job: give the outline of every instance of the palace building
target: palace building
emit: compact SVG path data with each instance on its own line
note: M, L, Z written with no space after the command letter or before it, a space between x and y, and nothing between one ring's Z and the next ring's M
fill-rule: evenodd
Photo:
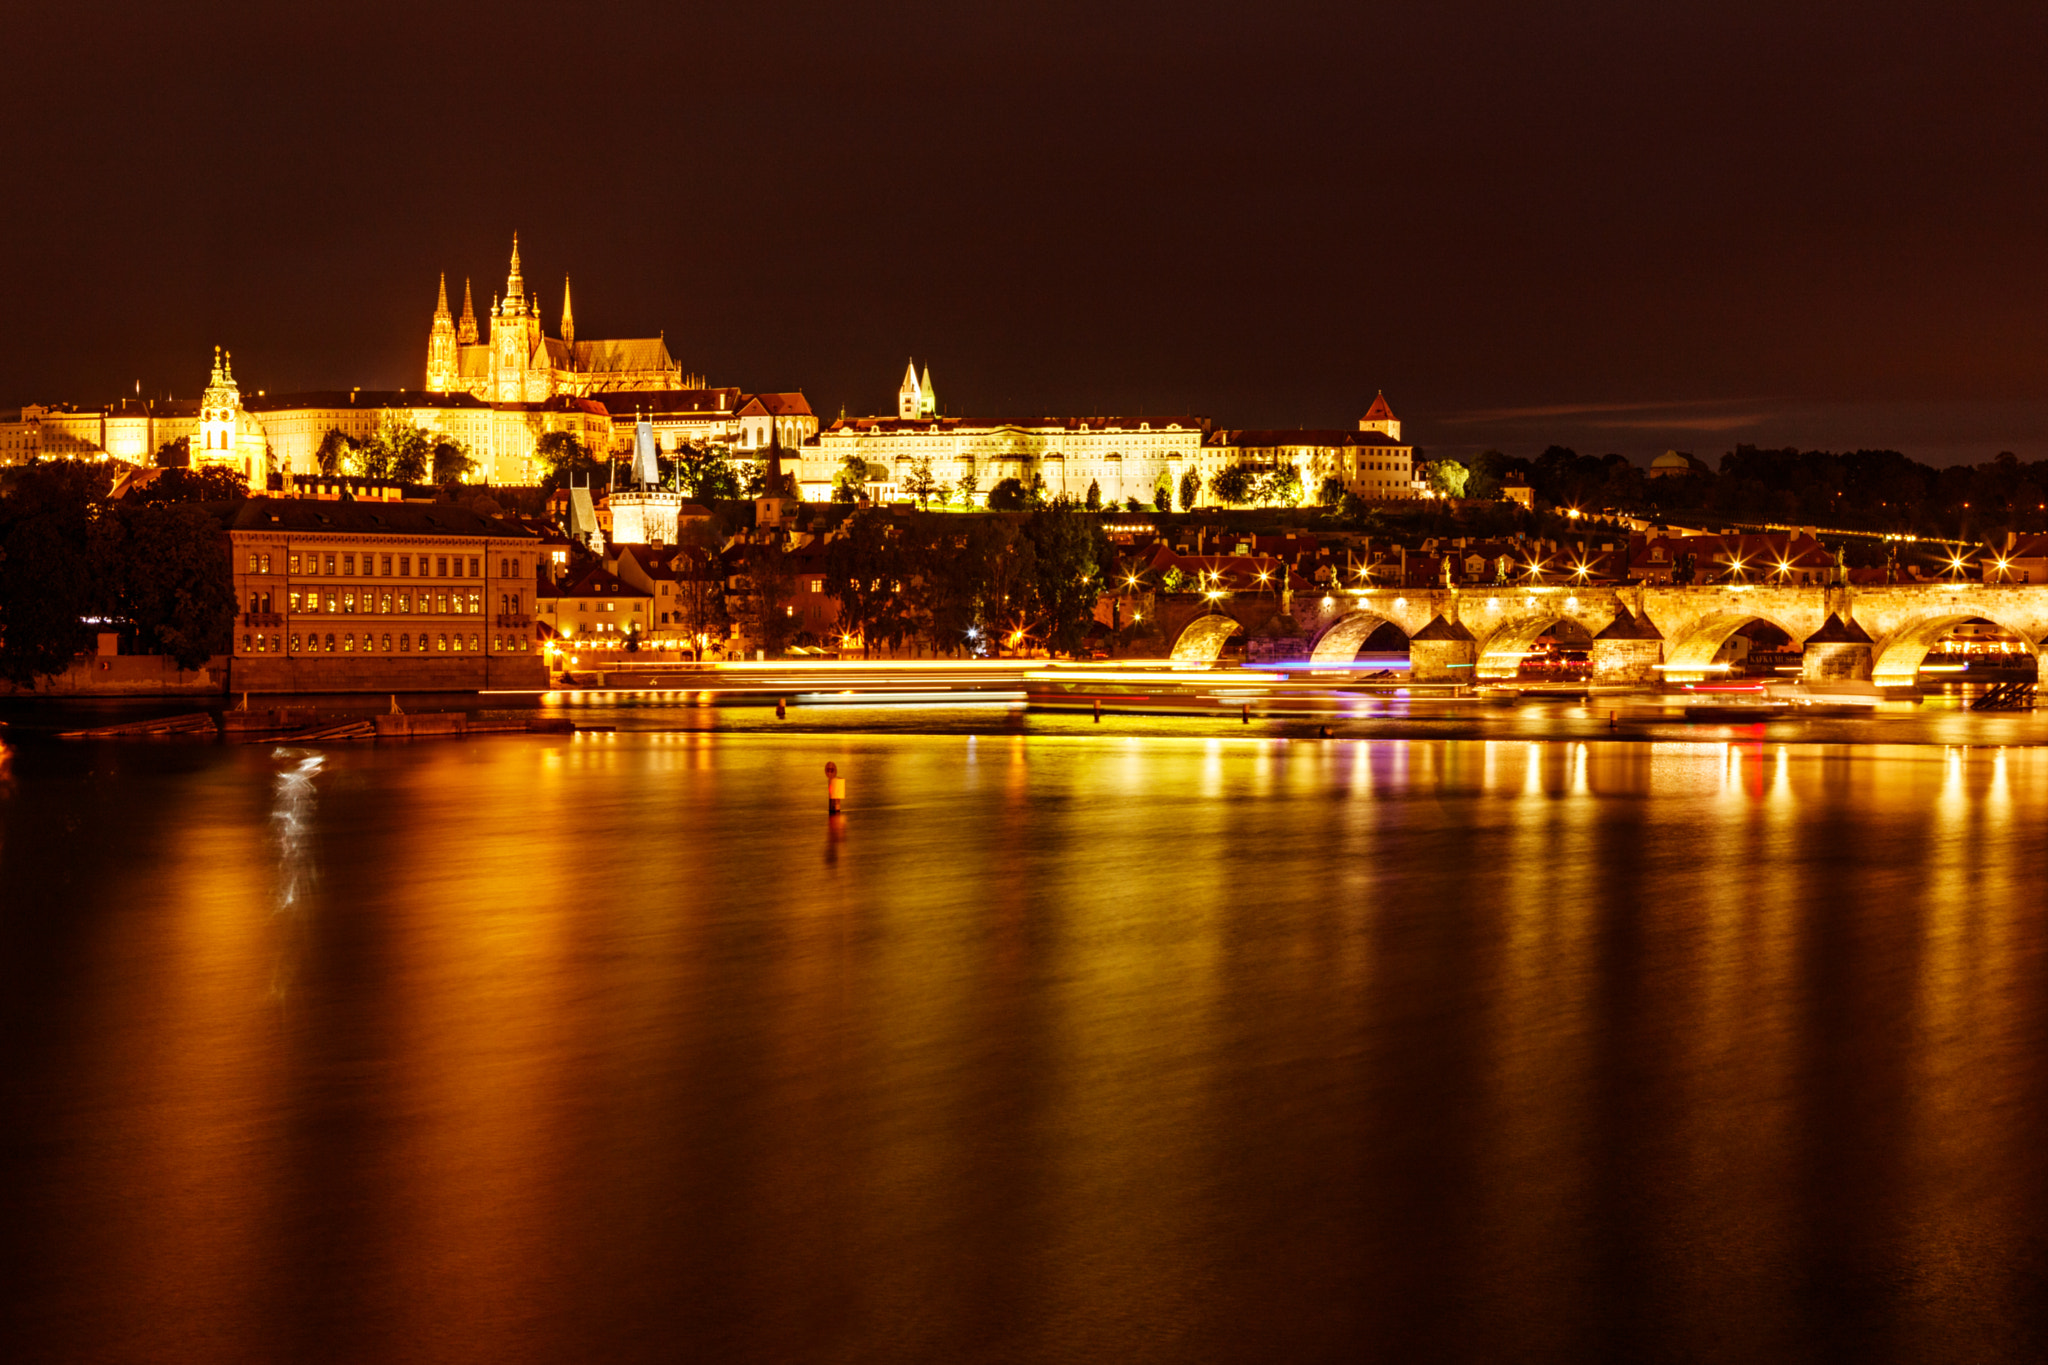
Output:
M864 483L871 497L898 499L917 462L930 459L933 478L955 489L971 484L980 503L995 484L1012 477L1027 487L1042 479L1047 496L1082 500L1092 484L1108 506L1134 499L1151 506L1163 489L1178 506L1181 481L1192 472L1206 491L1215 475L1238 464L1262 471L1292 467L1300 473L1303 502L1314 502L1326 477L1337 477L1350 492L1367 501L1405 500L1419 495L1412 468L1413 448L1400 440L1400 424L1381 393L1354 430L1228 430L1213 427L1208 418L1188 415L991 420L939 415L929 364L920 374L914 360L906 368L895 417L842 418L826 426L801 447L799 489L805 501L829 501L849 457L870 467Z

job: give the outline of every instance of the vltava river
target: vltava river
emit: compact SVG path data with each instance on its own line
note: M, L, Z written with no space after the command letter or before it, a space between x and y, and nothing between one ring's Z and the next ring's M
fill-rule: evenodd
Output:
M0 831L0 1350L21 1361L615 1361L2014 1360L2048 1350L2048 750L1170 737L625 733L310 750L15 742ZM849 778L849 814L826 820L822 764Z

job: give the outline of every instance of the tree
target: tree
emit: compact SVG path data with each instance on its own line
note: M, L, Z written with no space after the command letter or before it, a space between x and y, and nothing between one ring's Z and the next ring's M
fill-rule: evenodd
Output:
M1252 482L1252 500L1264 505L1298 506L1302 497L1302 482L1299 468L1293 464L1259 474Z
M1024 486L1018 478L1010 477L998 481L989 491L987 505L991 511L1024 511L1029 500Z
M103 568L104 616L124 626L139 653L168 655L184 670L197 670L213 655L230 651L236 609L229 544L217 517L193 502L156 505L123 504L101 520L97 554Z
M168 468L146 485L127 494L123 501L142 506L159 506L184 503L237 502L245 500L249 493L245 477L240 472L217 466L198 469Z
M374 434L358 448L351 446L355 452L345 471L369 478L394 480L405 484L425 481L431 463L438 463L441 457L434 436L413 422L402 420L387 413ZM440 443L454 447L454 443L444 440Z
M1171 513L1173 509L1173 494L1170 485L1163 481L1155 490L1154 499L1154 507L1161 514Z
M700 502L740 498L742 491L741 479L726 447L720 444L690 443L679 447L677 454L677 478L681 491Z
M926 508L941 491L943 487L935 477L932 458L928 456L917 456L909 462L907 475L902 482L903 489L920 509Z
M979 490L979 478L975 463L971 458L962 461L962 469L956 484L956 496L962 507L970 510L974 508Z
M442 440L434 444L432 451L433 479L435 483L465 482L481 468L466 447L456 441Z
M879 509L866 509L852 514L841 527L841 534L826 547L823 590L837 599L842 629L862 638L864 652L885 638L900 638L904 626L900 592L905 567L898 545L892 540L886 514Z
M359 443L338 428L330 428L323 438L316 454L316 465L321 475L331 477L340 476L354 459Z
M1231 505L1243 505L1252 502L1257 473L1250 465L1235 464L1219 472L1210 482L1210 492L1221 502Z
M89 640L85 617L98 615L103 589L100 558L95 552L99 521L105 513L105 475L98 467L78 461L44 461L15 471L0 499L0 676L20 686L33 686L36 679L62 672Z
M1179 482L1179 503L1182 511L1189 511L1194 509L1201 495L1201 479L1193 469L1188 469L1183 474Z
M550 431L540 436L534 447L535 459L545 467L544 483L551 489L564 485L572 473L589 473L594 471L596 462L590 452L574 434L564 431Z
M154 464L161 468L190 468L190 436L184 436L162 444L158 449L154 458Z
M1336 506L1340 504L1347 490L1344 480L1340 476L1333 474L1324 476L1321 482L1317 499L1318 505L1327 508Z
M1426 476L1431 488L1444 498L1463 498L1470 472L1465 466L1454 460L1445 459L1429 463L1426 467Z
M1099 481L1091 480L1085 496L1085 508L1090 511L1100 511L1102 507L1102 496Z
M886 481L886 472L869 464L856 454L849 454L843 459L840 467L833 476L833 501L853 504L865 497L868 483Z
M1110 558L1107 539L1098 522L1075 511L1071 504L1061 500L1034 512L1024 531L1032 545L1034 562L1032 588L1045 639L1054 651L1071 655L1079 651L1100 594L1100 573Z

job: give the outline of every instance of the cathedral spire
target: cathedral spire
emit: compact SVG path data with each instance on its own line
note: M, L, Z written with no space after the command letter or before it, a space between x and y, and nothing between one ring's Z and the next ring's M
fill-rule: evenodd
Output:
M920 388L920 416L936 416L936 397L928 361L923 372Z
M436 322L446 321L450 318L445 279L445 272L441 272L439 281L437 304L434 316Z
M478 329L472 301L470 281L465 277L464 292L464 305L461 319L458 325L457 338L459 344L468 345L476 344L478 340Z
M565 275L564 294L564 303L560 332L563 343L574 346L574 327L569 276Z
M515 231L513 239L509 273L505 293L506 300L522 299L526 292L523 280L517 235Z

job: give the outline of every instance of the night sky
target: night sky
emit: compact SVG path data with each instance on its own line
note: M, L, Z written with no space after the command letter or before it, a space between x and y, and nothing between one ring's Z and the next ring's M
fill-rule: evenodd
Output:
M133 390L196 397L214 343L230 346L244 390L420 384L437 271L474 279L481 309L501 286L514 229L552 333L569 273L582 337L665 334L684 369L745 389L804 388L821 417L889 410L906 355L930 362L944 408L959 415L1194 411L1231 426L1350 425L1380 387L1429 452L1690 449L1711 459L1736 442L1893 446L1938 462L2048 453L2048 7L2018 3L1203 4L1161 3L212 7L51 5L11 17L0 117L14 187L0 225L0 401L101 401Z

